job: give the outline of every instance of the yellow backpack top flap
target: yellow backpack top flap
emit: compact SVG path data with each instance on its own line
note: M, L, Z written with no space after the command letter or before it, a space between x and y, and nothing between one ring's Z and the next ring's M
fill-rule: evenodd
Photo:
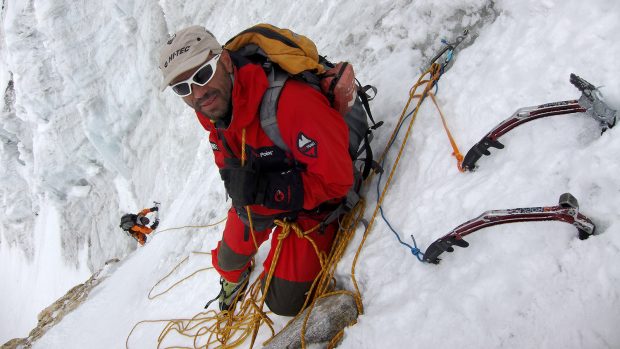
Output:
M318 74L324 73L324 67L318 62L319 58L316 46L311 40L304 36L295 33L287 29L281 29L269 24L259 24L243 31L232 38L225 44L224 48L233 52L238 50L250 44L254 44L258 46L263 50L270 60L292 75L298 74L304 71L312 71Z

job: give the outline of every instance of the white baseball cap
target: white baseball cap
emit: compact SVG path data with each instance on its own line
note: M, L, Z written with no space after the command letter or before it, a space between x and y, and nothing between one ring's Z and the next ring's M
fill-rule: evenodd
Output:
M185 72L199 66L205 62L211 53L218 54L222 52L222 47L212 33L202 26L194 25L181 30L171 36L165 45L160 50L160 63L159 67L163 75L163 80L161 86L163 92L176 77Z

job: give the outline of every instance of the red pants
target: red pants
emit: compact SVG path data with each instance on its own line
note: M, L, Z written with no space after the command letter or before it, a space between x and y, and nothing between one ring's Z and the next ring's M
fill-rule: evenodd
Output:
M298 236L292 230L282 242L280 254L268 292L266 301L270 309L277 314L291 316L296 315L303 305L308 290L322 268L316 251L308 239ZM249 228L244 225L231 207L222 239L212 253L213 266L223 278L231 282L237 282L242 272L249 267L252 258L257 251ZM326 256L329 252L337 229L337 221L327 227L323 233L317 230L307 235ZM264 264L264 270L262 275L263 281L269 270L279 241L277 237L283 229L278 226L273 231L270 250ZM310 230L321 222L321 218L308 216L301 213L296 222L303 231ZM259 246L268 239L272 229L268 229L258 232L254 232L256 243Z

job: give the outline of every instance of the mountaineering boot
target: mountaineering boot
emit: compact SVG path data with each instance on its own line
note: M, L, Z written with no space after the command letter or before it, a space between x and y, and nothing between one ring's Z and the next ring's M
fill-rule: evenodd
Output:
M247 288L249 281L249 276L253 267L249 266L240 276L238 283L230 282L221 277L220 276L220 281L221 289L219 293L215 298L208 302L204 309L208 309L209 305L217 299L219 304L219 308L221 311L230 309L234 305L232 301L241 299L243 293Z
M233 301L241 298L241 295L237 297L238 294L243 294L247 288L248 284L249 268L240 276L239 282L235 283L227 281L223 278L220 278L221 289L220 294L218 298L219 304L220 311L227 310L233 306Z

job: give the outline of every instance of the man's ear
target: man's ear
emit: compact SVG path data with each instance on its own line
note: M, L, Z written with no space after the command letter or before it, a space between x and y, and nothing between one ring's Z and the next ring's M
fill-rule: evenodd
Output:
M231 58L228 51L224 49L221 54L220 62L222 62L225 68L226 73L231 74L233 71L233 66Z

